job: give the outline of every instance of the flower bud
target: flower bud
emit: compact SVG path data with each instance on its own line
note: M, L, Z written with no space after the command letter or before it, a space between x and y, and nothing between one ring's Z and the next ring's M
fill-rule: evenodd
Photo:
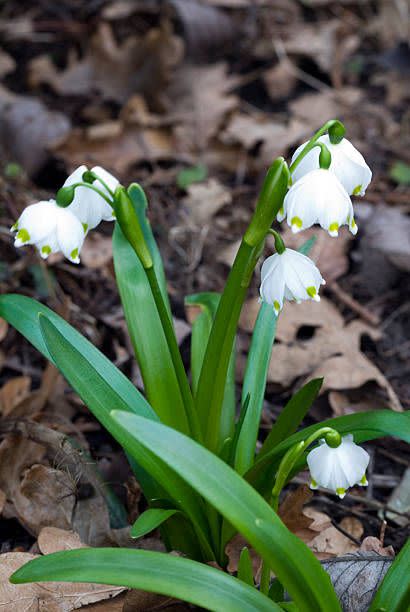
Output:
M56 202L59 207L65 208L69 206L73 202L75 195L75 187L71 186L62 187L58 190L56 196Z
M146 242L135 210L132 202L127 192L123 186L118 186L114 194L114 208L117 220L124 235L135 251L145 269L151 268L153 264L150 252Z

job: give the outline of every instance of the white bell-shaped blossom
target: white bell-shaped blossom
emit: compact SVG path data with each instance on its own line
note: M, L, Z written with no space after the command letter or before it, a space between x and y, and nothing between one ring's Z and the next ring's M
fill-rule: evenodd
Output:
M329 446L324 439L320 439L320 444L307 455L307 462L311 476L311 480L310 489L316 489L320 486L336 493L340 498L344 497L348 488L356 485L363 486L367 486L366 471L369 461L369 454L362 448L354 443L353 435L349 434L342 438L341 444L335 448Z
M285 197L283 205L277 216L279 222L287 217L287 222L294 233L304 230L317 223L332 236L337 236L340 226L347 224L353 234L357 234L357 226L354 219L353 205L348 194L336 176L328 170L319 168L308 173L292 185Z
M331 144L328 134L319 137L318 141L326 145L331 154L332 161L329 170L335 174L349 195L363 195L372 179L372 173L364 158L360 152L354 147L350 141L344 138L338 144ZM293 172L292 175L293 182L297 181L311 171L319 168L319 159L320 151L319 147L314 147L301 161ZM303 143L295 152L292 157L292 163L301 152L307 143Z
M308 257L287 247L282 253L277 253L267 258L264 262L261 269L261 281L260 292L261 300L273 306L276 315L278 315L283 306L284 299L291 300L298 302L309 299L320 301L319 292L320 285L325 284L320 272L312 260Z
M78 186L75 190L74 198L68 209L80 220L83 225L85 232L96 227L102 220L111 221L115 219L112 208L105 199L92 189L82 186ZM120 183L114 176L99 166L96 166L91 169L97 176L103 180L113 192ZM77 168L66 180L63 187L66 187L82 181L82 175L89 169L84 165ZM93 185L110 198L109 192L100 181L95 180Z
M54 200L41 201L26 208L11 229L15 233L15 247L31 244L36 246L42 258L46 259L51 253L62 252L72 263L80 263L79 255L84 239L84 229L77 217L66 208L59 207Z

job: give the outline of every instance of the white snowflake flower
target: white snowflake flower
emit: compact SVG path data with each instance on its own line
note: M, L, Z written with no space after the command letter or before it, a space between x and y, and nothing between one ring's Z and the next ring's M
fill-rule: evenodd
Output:
M277 253L267 258L262 265L261 274L261 281L260 292L261 300L273 306L276 315L278 315L283 306L284 299L291 300L298 302L309 299L320 301L319 292L320 285L326 284L313 261L308 257L287 247L282 253Z
M98 193L87 187L80 186L75 189L74 199L68 208L80 221L83 225L85 232L96 227L102 220L111 221L115 219L112 207ZM97 166L92 168L93 172L106 183L109 188L114 192L120 182L112 175L101 167ZM82 181L82 176L88 169L84 164L75 170L66 180L63 187L66 187ZM109 192L100 181L95 180L93 185L110 198Z
M353 435L349 434L342 438L341 444L335 448L328 445L324 439L320 439L320 444L307 455L307 462L311 476L311 480L310 489L316 489L320 486L336 493L340 498L344 497L348 488L356 485L363 486L367 486L366 471L369 461L369 454L362 448L353 442Z
M60 251L73 263L80 263L79 255L84 239L84 231L81 222L66 208L62 208L53 200L37 202L27 207L10 230L16 233L14 246L19 247L30 244L35 245L39 251L42 258L46 259L50 254Z
M353 235L357 233L357 227L354 217L353 207L350 197L336 176L329 170L320 168L311 171L295 182L286 194L283 205L277 216L278 222L287 218L287 223L295 234L317 223L332 236L337 236L339 228L346 223Z
M354 147L350 141L344 138L338 144L331 144L328 134L319 137L318 141L326 145L331 154L332 161L329 170L335 174L349 195L358 195L363 196L372 178L372 173L364 158L360 152ZM292 174L293 181L296 182L311 171L319 168L319 161L320 149L315 146L301 161ZM303 143L295 152L292 157L292 162L294 161L307 143Z

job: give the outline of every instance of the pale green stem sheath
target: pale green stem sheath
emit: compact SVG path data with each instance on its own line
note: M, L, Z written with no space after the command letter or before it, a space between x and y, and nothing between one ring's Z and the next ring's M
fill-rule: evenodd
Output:
M289 170L292 175L293 172L302 160L316 145L317 140L324 134L327 132L329 133L329 137L332 143L335 144L340 141L344 137L345 129L343 125L340 121L336 120L330 120L323 125L314 135L309 141L301 152L291 165L290 164Z

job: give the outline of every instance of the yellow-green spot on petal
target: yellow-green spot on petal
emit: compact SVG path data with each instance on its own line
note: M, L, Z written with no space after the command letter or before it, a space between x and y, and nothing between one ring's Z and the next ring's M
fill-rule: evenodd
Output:
M112 214L113 217L116 218L116 213L114 209L113 209L111 214Z
M312 478L311 480L310 487L313 489L317 489L318 487L318 485L316 481Z
M76 260L78 258L79 252L78 248L76 248L71 252L70 257L71 259Z
M83 229L85 234L87 232L88 228L88 224L86 223L82 223Z
M278 212L279 215L282 216L284 215L284 208L285 207L281 206Z
M364 474L359 483L360 485L365 486L368 484L367 477L366 479L366 474Z
M17 231L18 229L18 222L17 220L11 228L11 231Z
M353 230L356 226L357 228L357 225L354 219L352 219L349 225L350 225L350 226Z
M336 494L339 496L343 497L345 495L346 491L346 489L342 488L337 488L336 490Z
M22 241L20 242L25 243L29 241L30 239L30 235L28 231L25 229L23 228L19 230L16 236L16 239Z
M312 299L316 296L317 292L316 288L312 286L306 289L307 293Z
M41 253L47 256L50 254L52 249L51 248L49 245L46 245L41 248Z
M362 185L360 184L361 185L357 185L354 189L352 195L359 195L361 193L362 189Z
M274 308L276 312L279 312L280 310L280 304L276 299L273 303Z
M339 228L339 224L336 222L334 222L329 225L329 232L338 232Z
M299 217L295 216L291 219L291 226L295 226L301 229L303 224L302 220Z

